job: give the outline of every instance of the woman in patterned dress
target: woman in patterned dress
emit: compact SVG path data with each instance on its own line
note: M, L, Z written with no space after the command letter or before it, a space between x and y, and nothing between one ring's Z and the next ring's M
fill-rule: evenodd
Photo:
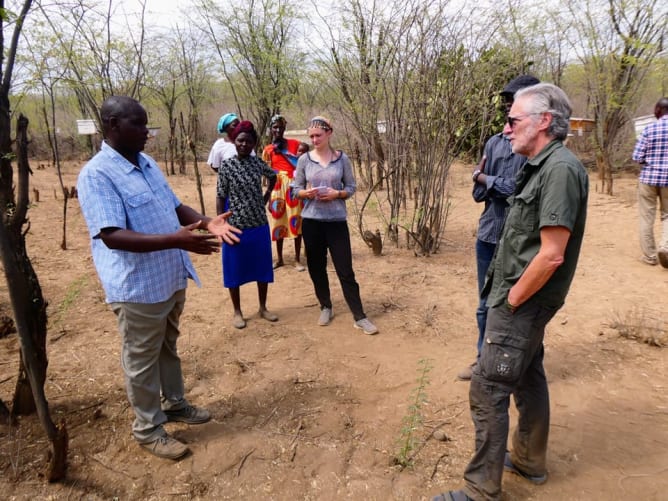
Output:
M269 205L271 233L272 240L276 241L277 260L274 265L275 269L284 265L283 256L283 239L294 239L295 257L295 268L299 271L304 271L304 267L300 262L300 257L302 237L301 232L301 211L303 207L303 202L292 197L289 185L293 178L298 156L300 143L298 140L285 138L284 134L287 123L284 117L276 114L270 121L270 128L273 142L265 147L262 154L263 159L278 175L277 181L272 192Z
M233 327L241 329L247 326L240 305L240 286L249 282L257 282L259 305L259 316L269 321L275 321L279 318L266 308L268 284L273 281L271 241L265 207L276 180L276 174L268 165L252 153L257 141L257 134L251 122L242 120L230 134L237 148L237 155L232 158L222 161L218 173L216 206L218 215L230 209L232 213L229 219L230 223L242 230L239 243L232 245L222 243L223 283L229 290L234 309ZM264 175L268 182L266 192L262 193L261 179Z

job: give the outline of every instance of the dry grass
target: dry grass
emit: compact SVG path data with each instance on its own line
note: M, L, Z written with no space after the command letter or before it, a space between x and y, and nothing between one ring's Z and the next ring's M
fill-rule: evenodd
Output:
M662 347L668 346L668 323L658 310L651 310L645 307L635 307L624 314L617 313L608 326L617 331L620 336L645 343L651 346Z

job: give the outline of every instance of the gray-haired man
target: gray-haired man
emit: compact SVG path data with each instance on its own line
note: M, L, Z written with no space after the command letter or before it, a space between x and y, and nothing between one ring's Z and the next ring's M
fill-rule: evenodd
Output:
M489 308L485 337L480 358L473 371L469 395L471 412L475 428L475 453L464 473L466 484L462 490L450 491L435 497L433 501L500 500L502 474L505 468L535 484L541 484L547 480L546 458L549 424L549 396L543 364L543 341L545 326L563 304L575 272L584 231L588 193L588 177L583 165L563 144L568 131L571 108L568 98L562 90L552 84L538 84L517 92L504 131L511 141L513 152L525 155L528 159L518 175L516 190L510 199L508 215L483 292ZM509 427L508 409L511 393L514 397L519 414L517 427L512 437L512 452L506 452Z

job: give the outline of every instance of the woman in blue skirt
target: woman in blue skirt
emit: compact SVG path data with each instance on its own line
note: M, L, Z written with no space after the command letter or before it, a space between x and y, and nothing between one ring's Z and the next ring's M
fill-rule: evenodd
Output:
M234 141L237 151L237 155L222 162L218 171L216 207L218 215L230 209L232 213L228 222L242 230L239 243L232 245L222 244L223 285L229 290L234 309L233 324L235 328L241 329L247 326L240 307L240 286L249 282L257 282L260 317L272 322L278 320L277 316L266 308L268 283L273 282L273 275L271 241L269 226L265 208L276 180L276 173L265 163L252 153L256 145L258 136L251 122L242 120L230 134L230 138ZM263 175L267 180L267 188L263 195L261 181Z

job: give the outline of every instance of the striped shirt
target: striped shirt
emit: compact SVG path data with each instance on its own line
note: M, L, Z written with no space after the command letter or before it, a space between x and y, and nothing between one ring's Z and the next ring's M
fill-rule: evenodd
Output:
M181 226L175 210L181 203L171 189L154 160L143 152L138 155L139 167L132 164L103 141L101 149L81 170L77 184L79 202L90 233L93 259L105 293L107 302L156 303L167 300L177 291L186 288L188 278L193 278L199 286L199 280L187 252L179 249L171 249L149 252L133 252L108 248L99 235L104 228L126 229L145 234L168 234L180 230Z
M639 162L642 166L639 181L644 184L661 187L668 187L668 115L663 115L658 121L646 126L636 143L632 157L634 161Z
M295 198L298 191L317 187L327 187L346 192L346 199L352 196L356 190L356 184L350 159L345 153L340 152L339 157L333 160L325 167L311 158L310 153L303 154L299 158L293 181L290 185ZM342 198L329 201L320 201L316 199L306 199L302 214L302 218L324 221L347 221L346 200Z
M477 237L480 241L492 244L497 244L503 227L508 206L507 199L515 190L515 180L517 173L526 161L526 157L513 153L509 139L501 133L491 137L485 145L484 152L486 159L484 170L486 177L486 184L474 183L473 197L476 202L484 202L485 206L480 218Z

